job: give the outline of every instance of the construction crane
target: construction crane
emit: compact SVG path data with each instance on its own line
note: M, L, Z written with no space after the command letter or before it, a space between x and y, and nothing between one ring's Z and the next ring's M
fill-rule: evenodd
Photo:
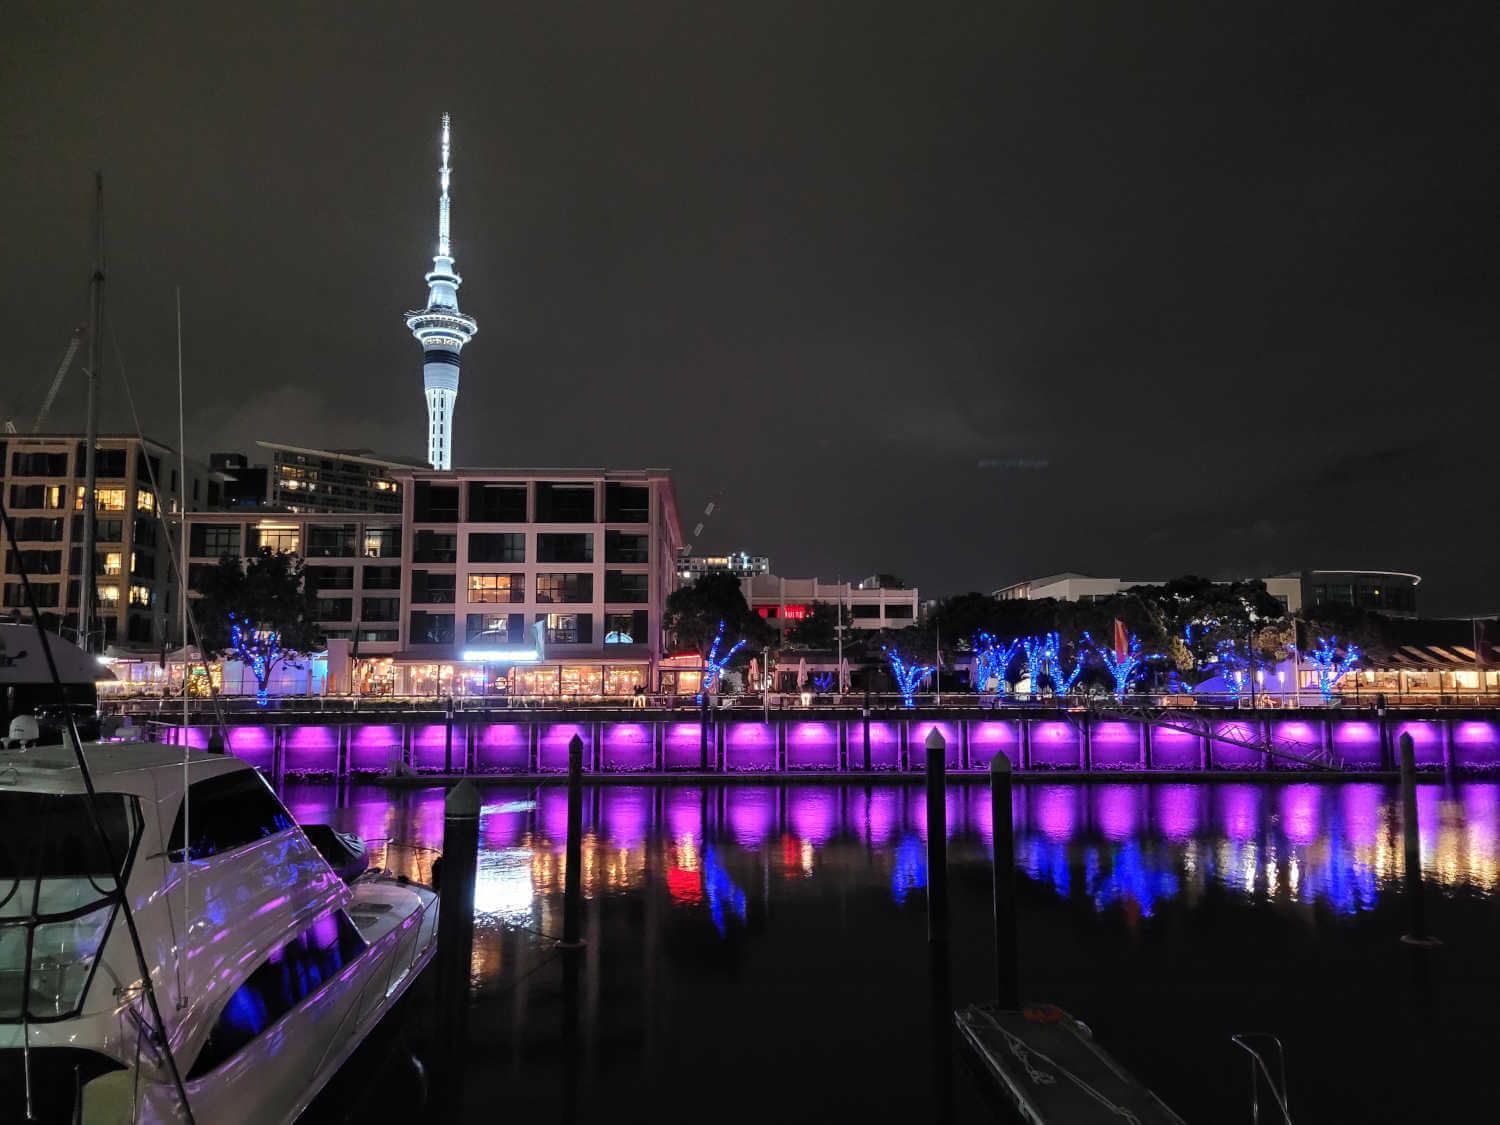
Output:
M31 429L32 434L38 433L53 404L61 385L86 334L84 327L77 327L74 331L54 376L50 387ZM7 432L15 432L12 424L7 423Z

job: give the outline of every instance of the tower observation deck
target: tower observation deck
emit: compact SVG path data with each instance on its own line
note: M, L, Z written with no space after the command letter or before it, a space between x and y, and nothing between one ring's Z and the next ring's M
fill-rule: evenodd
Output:
M461 349L477 332L477 321L459 311L457 291L462 279L455 271L450 242L450 127L448 114L442 116L438 244L432 271L425 276L429 289L427 307L406 313L406 325L424 349L423 382L428 414L428 460L434 469L451 469L453 416L459 383Z

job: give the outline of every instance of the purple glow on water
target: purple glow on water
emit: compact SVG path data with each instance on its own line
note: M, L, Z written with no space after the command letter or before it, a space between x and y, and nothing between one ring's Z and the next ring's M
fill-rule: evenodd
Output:
M1137 769L1140 761L1140 729L1137 724L1117 721L1101 721L1093 724L1090 731L1090 748L1093 767L1097 769Z
M602 734L603 769L607 771L636 771L647 770L652 767L654 756L653 742L654 728L646 723L625 722L604 724Z
M962 760L961 728L958 723L924 720L907 723L910 768L914 770L926 770L926 738L935 728L945 741L944 758L946 768L951 770L960 768Z
M400 746L402 742L402 729L394 725L369 724L353 726L350 731L349 768L352 772L380 772L386 769L391 748Z
M1201 736L1195 731L1159 727L1150 730L1152 769L1197 771L1201 764Z
M566 786L558 785L543 785L537 791L536 821L544 839L549 841L554 851L560 851L565 847L568 827L568 798ZM584 801L586 821L588 803Z
M1473 868L1493 861L1500 852L1500 785L1489 783L1468 783L1462 788L1463 834L1468 864Z
M1080 761L1080 743L1078 730L1070 723L1062 721L1042 721L1032 723L1030 731L1030 748L1031 764L1033 768L1078 768Z
M522 844L528 827L530 812L514 807L525 802L503 801L499 802L487 802L481 807L480 836L482 843L486 848L499 849L516 847Z
M613 848L631 850L642 845L650 828L653 816L653 796L650 790L637 786L611 785L602 788L601 801L606 843Z
M699 724L695 721L680 721L666 723L663 733L663 751L667 767L671 769L698 768L700 764L700 741ZM711 765L714 759L714 749L710 735L709 755Z
M1030 814L1028 821L1036 830L1053 840L1066 841L1072 838L1081 820L1081 790L1075 785L1040 785L1027 787L1028 791Z
M1424 784L1416 786L1420 846L1424 873L1434 862L1438 853L1438 844L1443 826L1443 786Z
M984 720L971 723L969 731L971 766L987 769L995 754L1002 753L1008 757L1013 768L1018 768L1020 759L1020 746L1019 723L1015 721Z
M769 787L733 785L725 790L728 826L735 841L742 849L757 849L775 829L778 797L777 790Z
M543 772L566 772L569 765L569 744L574 735L581 739L583 751L583 768L586 773L592 768L592 736L591 723L540 723L538 738L538 769Z
M1375 848L1382 831L1382 810L1385 799L1385 788L1377 783L1348 783L1339 789L1339 804L1342 817L1342 831L1351 846L1359 848Z
M1399 766L1399 739L1402 734L1412 735L1415 763L1418 768L1440 768L1444 766L1442 741L1440 728L1438 722L1412 720L1399 723L1396 728L1397 763Z
M987 847L993 845L993 812L990 792L987 786L973 786L966 790L965 824L969 831L976 832ZM1014 831L1020 833L1026 824L1025 809L1025 786L1012 786L1011 799L1011 812Z
M1379 769L1382 765L1382 752L1379 723L1356 720L1347 720L1333 724L1333 745L1336 758L1347 768Z
M1315 784L1293 784L1285 787L1280 793L1279 802L1281 828L1288 841L1299 847L1306 847L1318 839L1321 829L1320 805L1322 789Z
M774 771L777 767L777 725L755 722L735 722L727 724L724 730L725 764L728 769L741 772L763 771Z
M1168 840L1186 841L1198 833L1201 818L1200 807L1202 787L1192 784L1165 784L1159 783L1151 787L1152 814L1157 832Z
M791 831L802 840L810 843L815 847L822 847L838 830L840 811L840 791L830 787L796 788L788 793L788 816Z
M479 726L475 733L475 767L480 772L525 772L528 768L530 725L521 723L492 723Z
M1453 724L1453 742L1456 764L1462 768L1492 768L1500 764L1500 731L1494 721L1464 720Z
M689 838L695 845L701 846L703 839L703 817L702 813L703 791L698 788L672 786L664 789L665 816L670 837L676 843Z
M337 773L337 729L332 727L321 725L290 727L284 737L284 768L289 773Z
M446 724L422 724L414 727L412 733L412 768L441 771L446 767ZM453 744L454 766L455 770L462 770L464 761L463 728L456 725L453 732Z
M1253 839L1260 823L1263 792L1259 785L1243 783L1218 785L1213 788L1213 798L1217 821L1225 834L1231 839L1241 841Z
M915 827L916 831L923 840L927 839L928 823L925 786L912 786L905 790L906 808L906 823ZM950 786L946 791L944 807L945 811L946 834L949 838L961 829L962 802L954 787Z
M880 848L887 845L899 827L900 817L899 791L888 788L874 788L867 793L859 791L851 795L852 800L851 809L855 819L855 828L861 838L874 847Z
M1095 825L1107 840L1121 841L1141 834L1143 788L1137 785L1109 784L1091 787L1091 794Z
M793 722L788 725L786 737L786 761L788 769L837 769L839 757L839 727L837 723L822 721L803 720Z

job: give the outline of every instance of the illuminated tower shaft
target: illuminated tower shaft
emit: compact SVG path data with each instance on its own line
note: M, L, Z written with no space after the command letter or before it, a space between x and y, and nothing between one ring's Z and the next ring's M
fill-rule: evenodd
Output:
M451 469L453 418L459 383L461 349L477 332L476 320L459 312L457 291L462 279L456 274L450 247L450 131L448 114L442 118L438 245L432 271L425 276L430 291L426 308L406 313L406 325L424 349L423 381L428 413L428 460L434 469Z

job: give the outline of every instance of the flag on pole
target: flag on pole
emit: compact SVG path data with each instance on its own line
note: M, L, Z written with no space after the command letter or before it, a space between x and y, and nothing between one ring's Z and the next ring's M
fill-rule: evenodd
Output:
M1129 649L1128 637L1125 624L1117 617L1114 621L1114 649L1117 659L1123 661L1127 656Z

